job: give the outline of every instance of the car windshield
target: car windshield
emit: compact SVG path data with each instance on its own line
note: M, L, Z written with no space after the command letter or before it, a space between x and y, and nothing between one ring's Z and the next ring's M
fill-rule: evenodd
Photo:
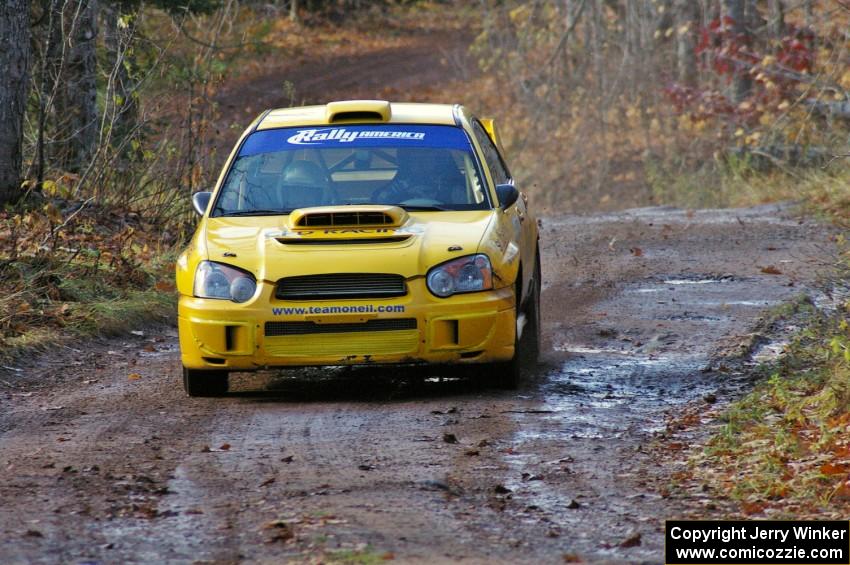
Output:
M401 206L409 210L476 210L489 208L489 202L469 138L460 127L392 124L362 125L286 128L254 132L245 140L227 175L214 207L213 215L261 215L284 214L300 208L322 206L376 204Z

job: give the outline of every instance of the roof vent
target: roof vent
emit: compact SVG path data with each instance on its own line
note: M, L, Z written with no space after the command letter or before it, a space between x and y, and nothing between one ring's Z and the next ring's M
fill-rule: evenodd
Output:
M373 100L357 100L351 101L330 102L326 107L326 118L329 123L334 123L346 121L377 121L386 122L390 120L391 114L391 109L389 101Z

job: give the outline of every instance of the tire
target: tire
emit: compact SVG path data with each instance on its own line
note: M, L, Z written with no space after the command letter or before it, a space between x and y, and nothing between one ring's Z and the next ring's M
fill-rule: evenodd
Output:
M524 334L528 337L528 344L524 347L524 351L527 355L526 362L530 367L538 364L541 351L541 317L540 302L542 290L542 277L539 250L536 255L535 267L533 279L533 283L534 287L528 304L526 308L526 315L528 320Z
M222 396L228 392L228 371L186 369L183 367L183 383L186 394L191 397L213 397Z
M496 385L500 388L508 390L514 390L518 388L522 379L523 367L530 367L537 364L540 352L540 334L541 330L540 309L541 275L539 256L536 261L532 283L533 289L521 313L517 307L517 314L524 313L526 317L526 322L521 339L515 339L515 349L513 358L507 362L495 364L496 379ZM518 300L520 299L521 287L521 280L518 280L515 294Z

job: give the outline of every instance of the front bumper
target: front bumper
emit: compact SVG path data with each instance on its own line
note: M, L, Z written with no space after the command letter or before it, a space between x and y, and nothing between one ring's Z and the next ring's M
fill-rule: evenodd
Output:
M509 287L493 291L457 295L444 299L436 298L426 290L423 278L408 281L408 295L399 298L328 301L285 301L274 298L274 284L262 283L257 295L250 302L239 304L228 301L181 296L179 300L178 321L182 363L189 369L252 370L265 367L422 363L479 363L510 360L513 356L516 327L513 290Z

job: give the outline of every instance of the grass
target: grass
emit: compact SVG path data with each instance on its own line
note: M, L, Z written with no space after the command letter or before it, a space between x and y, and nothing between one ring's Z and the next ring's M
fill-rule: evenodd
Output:
M739 502L745 513L756 513L768 508L794 516L845 513L850 504L850 486L846 483L850 468L850 346L846 310L833 317L815 313L810 324L796 335L787 348L787 354L772 366L759 368L767 375L749 394L732 404L721 417L722 427L711 439L705 449L692 459L692 475L697 476L714 492Z
M393 559L392 555L385 552L379 552L368 546L362 549L346 549L328 552L324 554L325 559L331 563L340 563L348 565L373 565L386 562Z
M7 362L30 352L97 335L116 335L153 323L173 321L176 304L173 277L176 242L161 242L159 230L126 228L121 231L110 225L110 214L96 210L75 220L59 236L56 243L47 243L52 226L39 211L21 209L16 214L0 213L0 234L7 234L0 245L0 360Z
M173 294L150 290L144 291L128 291L122 298L79 303L70 318L63 327L37 326L30 327L16 335L0 339L0 360L6 362L33 352L45 351L58 345L70 343L94 336L107 336L124 334L134 329L155 323L170 323L175 319L176 299Z
M841 222L850 221L850 163L847 159L834 161L831 165L802 168L772 168L766 171L758 169L752 161L745 157L732 157L724 160L714 159L695 169L675 169L649 159L645 164L645 174L655 201L686 207L741 207L779 201L797 201L803 204L807 212Z

